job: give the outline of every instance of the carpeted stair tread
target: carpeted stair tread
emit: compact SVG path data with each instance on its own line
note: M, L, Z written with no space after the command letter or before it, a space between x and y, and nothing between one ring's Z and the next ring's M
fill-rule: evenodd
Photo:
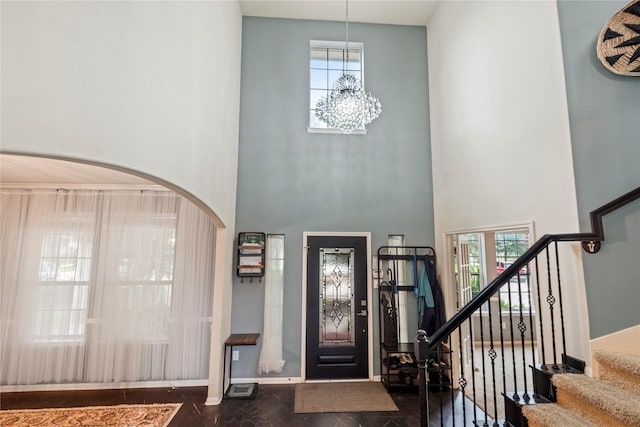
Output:
M594 358L600 365L600 379L610 382L624 388L633 393L640 395L640 356L625 354L603 350L596 350L594 353Z
M595 359L601 364L616 367L629 373L635 375L640 376L640 356L621 353L603 350L595 350L594 355Z
M556 404L548 403L547 404L529 405L522 406L522 412L527 420L529 427L554 427L558 426L567 427L595 427L599 425L592 422L578 414L562 407Z
M564 408L580 412L587 419L604 425L635 426L640 426L640 396L630 392L606 381L596 380L585 375L573 374L553 375L552 382L557 389L557 403Z

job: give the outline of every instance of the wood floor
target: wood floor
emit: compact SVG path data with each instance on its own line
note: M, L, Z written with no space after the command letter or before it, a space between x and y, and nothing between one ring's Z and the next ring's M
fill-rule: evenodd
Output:
M169 427L234 426L316 426L349 427L364 426L369 427L420 426L419 401L417 392L409 391L393 391L391 394L400 411L396 412L325 413L317 414L293 414L295 385L260 385L256 397L252 399L224 399L220 405L204 406L207 391L206 387L135 389L83 391L31 392L0 393L0 409L13 409L88 406L145 403L184 403L171 423ZM450 403L452 398L452 392L429 392L430 415L430 426L453 426L452 414L457 420L461 414L453 414ZM465 400L457 393L453 393L453 399L459 403ZM456 420L455 425L465 425ZM443 403L440 409L441 398Z

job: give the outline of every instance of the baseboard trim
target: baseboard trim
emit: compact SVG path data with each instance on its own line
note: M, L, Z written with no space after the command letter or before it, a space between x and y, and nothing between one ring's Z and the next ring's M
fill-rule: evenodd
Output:
M294 384L303 382L301 377L258 377L256 378L232 378L231 381L232 384L252 383L265 384Z
M158 381L136 382L95 383L42 384L30 385L6 385L0 386L0 391L4 393L10 392L39 391L62 391L116 389L143 388L170 388L189 387L208 386L208 380L177 380L175 381Z
M631 327L602 336L591 340L591 354L597 350L604 350L640 356L640 325ZM599 364L592 356L592 366L593 368L591 373L593 377L599 377Z
M217 398L209 397L211 398L207 398L204 404L205 406L209 406L218 405L222 402L222 399L221 398Z
M630 354L640 355L640 325L636 325L625 329L592 339L591 344L592 350L601 349L607 349L614 351Z
M230 380L232 384L254 383L263 384L274 384L274 385L303 383L304 382L301 377L257 377L255 378L234 378ZM355 380L352 379L340 380L320 380L316 382L353 382L370 381L366 378ZM376 382L381 382L381 375L376 375L371 378L371 381ZM305 381L308 382L315 382L310 380Z

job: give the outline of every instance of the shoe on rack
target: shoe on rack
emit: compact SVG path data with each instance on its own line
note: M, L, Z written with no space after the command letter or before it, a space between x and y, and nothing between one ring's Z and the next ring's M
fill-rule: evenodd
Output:
M407 373L403 371L400 371L399 375L400 381L404 382L403 383L408 385L411 384L411 376Z
M395 369L399 367L400 361L398 357L394 356L390 356L388 360L388 367L391 369Z

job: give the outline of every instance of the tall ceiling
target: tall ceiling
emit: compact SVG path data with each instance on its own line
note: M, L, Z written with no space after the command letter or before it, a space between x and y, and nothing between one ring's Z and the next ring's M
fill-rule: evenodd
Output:
M425 26L433 13L439 2L438 0L349 0L349 22L360 22L386 24ZM239 0L243 15L248 16L320 20L345 21L346 0Z
M35 157L0 154L0 184L17 185L21 184L34 185L40 184L71 185L75 184L90 185L147 185L153 183L139 177L110 169L75 162ZM440 1L435 0L349 0L349 21L385 24L425 26ZM344 21L346 17L346 0L238 0L244 16L251 16L298 19Z

